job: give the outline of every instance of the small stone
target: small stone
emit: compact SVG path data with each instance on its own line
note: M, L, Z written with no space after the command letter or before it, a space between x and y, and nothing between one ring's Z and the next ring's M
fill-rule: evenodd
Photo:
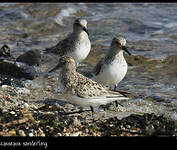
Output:
M81 131L68 135L71 136L79 136L81 133Z
M37 135L44 137L45 137L45 133L39 128L39 134Z
M2 88L8 88L10 86L6 85L2 85Z
M20 136L26 136L25 132L23 130L19 130L18 132Z
M125 126L129 129L132 127L129 125Z
M77 117L74 117L73 121L73 125L76 126L80 126L81 124L80 119L79 121Z
M52 87L50 85L46 85L45 88L45 90L50 91L52 91Z
M4 108L3 107L1 112L3 113L7 113L8 111L8 110Z
M14 115L16 113L13 111L11 111L10 114Z
M34 136L33 133L29 133L29 136L32 137Z
M89 129L87 127L85 130L86 133L89 133Z
M57 136L64 136L60 133L57 133L56 137Z
M32 104L29 106L34 109L37 109L38 107L36 105Z
M16 131L15 130L11 130L10 132L9 130L9 134L12 136L16 135Z
M29 109L29 105L26 103L24 103L24 109Z
M67 103L65 106L66 109L70 109L74 107L72 104Z

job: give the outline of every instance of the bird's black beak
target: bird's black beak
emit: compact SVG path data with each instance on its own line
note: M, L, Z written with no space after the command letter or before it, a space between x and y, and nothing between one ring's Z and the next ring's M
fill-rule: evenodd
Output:
M57 69L59 69L61 65L59 64L57 64L54 68L48 71L48 73L50 73L56 70Z
M83 29L88 35L89 36L88 30L84 27L83 28Z
M130 55L132 54L128 51L128 50L126 46L122 46L122 49Z

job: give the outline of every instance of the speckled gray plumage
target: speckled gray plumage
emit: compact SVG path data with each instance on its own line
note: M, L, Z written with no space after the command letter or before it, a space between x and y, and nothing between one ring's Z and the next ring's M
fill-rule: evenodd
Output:
M60 58L58 66L60 68L59 79L58 77L59 83L59 89L61 96L62 99L63 97L66 101L70 101L71 103L75 103L82 106L84 105L89 106L93 106L98 105L105 104L112 101L123 99L128 99L129 98L125 97L122 95L120 93L109 90L96 82L82 75L76 71L76 66L75 62L72 58L67 56L64 56Z
M84 19L79 19L81 18L77 19L76 19L73 25L73 32L69 34L66 38L60 41L57 45L50 48L47 48L45 51L45 53L54 53L52 54L57 55L60 57L64 55L67 55L73 57L73 58L76 62L80 62L84 60L88 55L90 51L91 47L91 45L90 41L88 37L87 28L87 21Z

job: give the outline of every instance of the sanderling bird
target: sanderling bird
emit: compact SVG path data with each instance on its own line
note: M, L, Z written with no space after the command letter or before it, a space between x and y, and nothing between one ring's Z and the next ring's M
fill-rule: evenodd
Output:
M73 58L69 56L63 56L59 59L59 63L49 72L55 71L53 70L59 69L59 72L58 83L59 81L58 88L60 94L59 97L62 100L66 101L82 106L90 106L92 113L92 118L93 116L93 106L98 106L113 102L113 101L129 99L128 97L124 97L123 95L118 92L116 92L104 87L100 84L88 78L77 72L76 68L76 64Z
M123 51L127 52L130 56L131 55L129 51L127 50L126 45L126 39L121 36L117 36L112 39L112 43L111 43L109 52L107 54L104 58L100 60L93 70L93 75L92 80L96 81L97 82L106 86L110 86L114 85L115 86L114 89L116 89L117 85L125 76L127 72L127 64L125 59L123 55Z
M66 38L59 42L56 46L49 48L48 47L45 51L45 53L50 53L56 55L60 57L64 55L70 56L78 63L82 61L87 57L89 53L91 48L91 44L89 39L88 36L89 34L87 28L87 22L85 19L79 18L75 20L73 26L73 32L66 37Z

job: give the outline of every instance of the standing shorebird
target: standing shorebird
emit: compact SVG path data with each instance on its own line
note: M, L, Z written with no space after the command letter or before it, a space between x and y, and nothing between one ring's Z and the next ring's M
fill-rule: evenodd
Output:
M125 51L130 55L131 55L129 51L127 50L126 45L126 40L121 36L116 36L118 37L114 37L111 44L110 49L105 58L101 59L95 67L93 71L93 75L94 75L92 79L99 83L100 83L106 86L110 86L114 85L116 87L113 89L116 89L117 85L125 76L127 72L127 64L125 59L123 55L123 51Z
M48 72L51 72L59 68L59 75L58 79L59 85L59 89L60 93L59 98L66 101L82 106L90 106L92 113L92 117L93 115L93 106L99 106L103 104L104 105L111 102L118 100L123 100L128 98L117 92L115 92L103 87L102 85L84 76L76 71L76 64L73 58L69 56L62 56L59 61L58 65Z
M78 63L82 61L87 57L89 53L91 48L91 44L89 39L88 36L89 34L87 28L87 21L84 19L79 18L75 20L73 26L73 32L66 37L66 38L61 41L55 46L54 47L48 48L45 51L45 53L51 53L60 57L64 55L70 56Z

